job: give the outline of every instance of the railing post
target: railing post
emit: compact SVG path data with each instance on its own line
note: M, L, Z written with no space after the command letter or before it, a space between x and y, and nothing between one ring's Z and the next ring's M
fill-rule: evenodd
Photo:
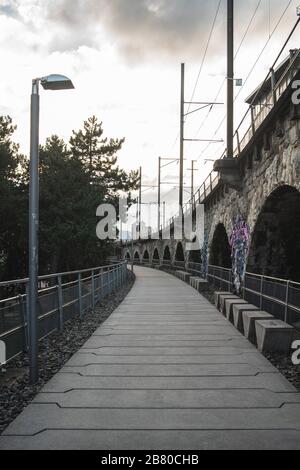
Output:
M24 334L24 346L23 351L26 352L28 351L29 344L28 337L28 325L27 316L26 301L24 304L24 300L23 295L19 295L19 301L21 312L23 322Z
M27 281L26 283L25 289L26 293L26 308L27 326L26 331L27 339L28 351L29 349L29 327L28 323L29 305L29 286Z
M61 275L58 275L58 282L57 286L58 292L58 302L59 320L59 331L62 332L63 330L64 321L63 314L63 301L62 284L62 280Z
M108 268L107 275L108 279L107 280L108 290L107 294L109 295L111 294L112 286L112 281L111 270L112 269Z
M271 85L273 101L273 106L275 105L277 100L276 99L276 92L275 88L276 82L275 73L273 68L270 69L271 77Z
M260 310L262 310L263 302L263 288L264 276L261 277L260 292Z
M288 311L289 297L290 280L288 280L286 286L286 291L285 308L285 315L284 320L287 324Z
M115 281L116 286L115 290L117 291L119 287L119 273L118 269L120 268L116 267L115 270L115 277L116 283Z
M103 299L104 295L104 270L102 267L100 270L100 299Z
M252 133L253 137L255 133L255 125L254 112L254 108L255 107L251 106L251 123Z
M95 274L93 269L91 275L91 288L92 304L92 308L94 311L95 307L95 276L94 278Z
M79 310L80 318L82 319L83 310L82 299L82 277L81 273L78 273L78 294Z
M237 130L236 132L237 140L237 144L238 154L239 156L241 152L241 148L239 134L239 130Z

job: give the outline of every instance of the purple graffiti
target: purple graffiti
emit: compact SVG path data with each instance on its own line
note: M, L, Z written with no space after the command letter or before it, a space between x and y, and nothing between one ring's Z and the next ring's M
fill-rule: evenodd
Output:
M235 220L229 242L231 249L232 264L233 282L235 288L238 294L241 289L245 275L247 258L249 250L250 230L249 226L244 219L242 215L238 215Z

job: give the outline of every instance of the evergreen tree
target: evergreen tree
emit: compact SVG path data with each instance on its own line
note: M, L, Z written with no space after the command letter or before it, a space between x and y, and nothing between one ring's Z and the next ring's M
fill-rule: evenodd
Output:
M39 238L39 274L88 268L105 262L107 255L111 253L114 245L111 240L101 241L96 236L97 223L96 210L101 203L112 203L118 210L118 195L123 192L130 196L130 191L136 189L138 178L137 171L128 174L117 165L117 152L121 149L124 139L118 140L103 138L102 124L94 116L84 122L84 129L73 133L69 146L55 135L47 139L45 145L40 147L40 215ZM28 202L29 160L19 154L18 146L11 141L15 128L10 117L0 117L0 216L1 220L0 233L0 278L9 279L28 276Z
M128 174L117 165L117 152L121 149L125 139L108 139L103 137L103 133L102 122L98 122L97 117L93 116L84 121L83 130L75 131L70 139L70 149L73 156L81 161L87 173L90 175L91 181L98 189L99 197L107 202L115 202L121 190L128 193L133 189L136 189L138 180L138 172L133 171Z
M17 127L12 124L12 119L8 116L0 116L0 218L1 222L0 227L0 274L1 278L6 279L23 276L27 270L26 263L26 253L28 218L28 194L26 182L26 173L27 167L25 157L19 154L19 147L12 140L12 136Z

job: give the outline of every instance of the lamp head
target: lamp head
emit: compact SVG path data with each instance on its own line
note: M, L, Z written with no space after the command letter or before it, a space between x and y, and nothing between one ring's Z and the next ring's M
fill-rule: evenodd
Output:
M45 77L42 77L40 81L42 86L45 90L57 90L74 89L74 86L72 82L68 77L61 75L56 74L52 74Z

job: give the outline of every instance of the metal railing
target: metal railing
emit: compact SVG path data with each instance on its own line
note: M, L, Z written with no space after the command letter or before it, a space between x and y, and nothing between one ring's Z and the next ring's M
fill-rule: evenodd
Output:
M282 320L300 330L300 283L294 281L267 276L247 272L246 271L240 296L248 302L254 305L260 309L272 314L278 319ZM233 292L234 289L231 269L210 265L208 268L208 281L217 289Z
M185 261L174 260L173 263L173 267L181 270L185 270L186 265Z
M259 275L246 272L245 277L242 294L244 299L253 304L262 310L264 310L272 314L277 318L286 322L300 329L300 283L284 279L276 278L268 276Z
M127 277L127 261L116 264L77 271L51 274L39 277L38 314L38 335L39 340L56 330L63 330L64 322L78 314L83 321L85 311L90 307L94 309L95 305L104 298L123 286ZM6 362L10 361L19 354L28 350L28 326L27 322L28 304L28 278L16 280L0 282L0 340L6 344Z
M208 281L212 284L214 288L220 290L229 291L233 290L232 279L232 273L231 269L225 268L218 266L213 265L209 265L208 268L207 273L207 277Z
M140 260L134 260L134 264L138 265L157 266L162 266L167 267L173 269L177 269L184 270L194 275L194 276L198 276L202 277L203 274L202 265L201 263L191 262L180 261L174 260L175 261L169 260L152 259L152 261L146 260L138 261Z

